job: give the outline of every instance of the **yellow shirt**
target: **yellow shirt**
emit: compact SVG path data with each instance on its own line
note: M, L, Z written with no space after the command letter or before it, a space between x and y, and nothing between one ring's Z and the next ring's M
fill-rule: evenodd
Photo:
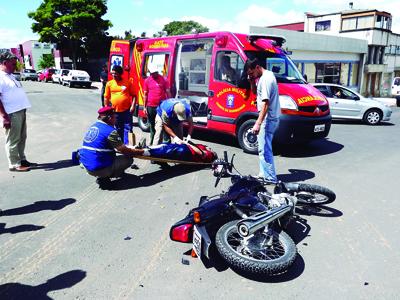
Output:
M119 81L113 80L108 81L105 88L104 98L111 101L112 106L116 112L122 112L127 110L131 108L132 103L132 99L134 96L134 90L132 82L129 80L123 79Z

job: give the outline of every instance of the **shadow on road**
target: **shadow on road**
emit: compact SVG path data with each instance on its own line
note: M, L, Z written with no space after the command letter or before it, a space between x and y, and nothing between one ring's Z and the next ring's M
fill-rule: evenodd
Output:
M287 170L291 173L287 174L278 174L277 176L278 180L282 181L283 182L294 182L303 181L314 178L315 177L315 173L311 171L298 169L289 169Z
M14 227L6 228L5 227L6 223L0 223L0 235L8 233L13 234L30 231L36 231L44 228L44 226L40 226L29 224L19 225Z
M312 157L326 155L334 153L340 151L344 148L344 145L338 143L322 139L324 140L319 140L304 144L277 145L274 149L274 154L279 155L283 157L298 158Z
M112 190L123 190L141 187L152 186L166 180L190 173L199 171L199 170L208 167L206 166L178 165L177 165L166 168L164 168L154 172L138 176L137 175L127 174L123 177L114 181Z
M47 295L48 292L58 290L69 288L75 285L81 281L86 277L86 272L81 270L74 270L61 274L53 278L48 280L44 283L36 286L32 286L19 283L7 283L0 286L0 299L11 299L15 300L19 299L30 300L49 300L54 299Z
M67 160L60 160L56 162L46 163L39 163L35 166L31 167L31 170L39 169L43 169L46 171L51 171L66 168L73 167L75 166L70 159L65 159Z
M359 120L332 120L332 124L343 125L352 125L367 126L371 126ZM372 126L394 126L395 124L385 121L383 121L378 124Z
M0 212L0 216L7 216L27 214L33 213L45 210L58 210L62 209L68 205L70 205L76 202L76 200L72 198L65 198L67 199L54 200L36 201L35 203L20 207L11 209L4 210Z

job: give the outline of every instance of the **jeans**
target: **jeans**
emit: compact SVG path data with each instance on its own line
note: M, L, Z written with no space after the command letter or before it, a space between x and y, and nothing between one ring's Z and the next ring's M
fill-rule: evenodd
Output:
M261 124L260 129L258 136L258 142L259 164L260 172L259 176L261 176L271 181L277 181L276 173L275 170L273 153L272 146L272 142L274 134L279 125L279 119L275 120L269 120L267 119Z
M129 144L128 134L132 131L132 116L130 111L126 109L126 111L116 113L117 117L117 121L115 126L120 137L124 144Z
M157 107L151 107L147 106L147 117L149 122L150 128L150 145L153 145L154 138L155 132L155 120L157 113Z

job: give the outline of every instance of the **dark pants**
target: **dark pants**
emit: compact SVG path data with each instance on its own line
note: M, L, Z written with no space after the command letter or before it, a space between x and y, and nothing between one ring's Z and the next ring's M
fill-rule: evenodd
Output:
M150 125L150 145L153 145L154 138L155 132L155 120L157 113L157 107L149 107L149 106L146 108L147 112L147 118Z
M106 84L104 84L106 83L102 84L101 95L101 104L103 108L104 106L104 96Z
M132 130L132 116L131 111L127 110L123 112L118 112L116 113L117 119L116 126L115 124L118 133L124 143L125 144L129 144L129 140L128 135Z

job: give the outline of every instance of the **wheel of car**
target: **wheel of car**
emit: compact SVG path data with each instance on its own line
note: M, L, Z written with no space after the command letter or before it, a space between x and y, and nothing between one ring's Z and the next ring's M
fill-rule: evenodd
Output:
M70 88L74 87L72 86L74 85L70 82L72 81L69 81L68 86Z
M255 119L251 119L246 121L239 127L237 137L240 147L244 150L242 151L253 154L257 154L258 152L258 144L257 135L252 132L252 129L255 123Z
M369 109L364 115L364 122L365 122L369 125L375 125L379 123L382 119L382 112L377 109Z

